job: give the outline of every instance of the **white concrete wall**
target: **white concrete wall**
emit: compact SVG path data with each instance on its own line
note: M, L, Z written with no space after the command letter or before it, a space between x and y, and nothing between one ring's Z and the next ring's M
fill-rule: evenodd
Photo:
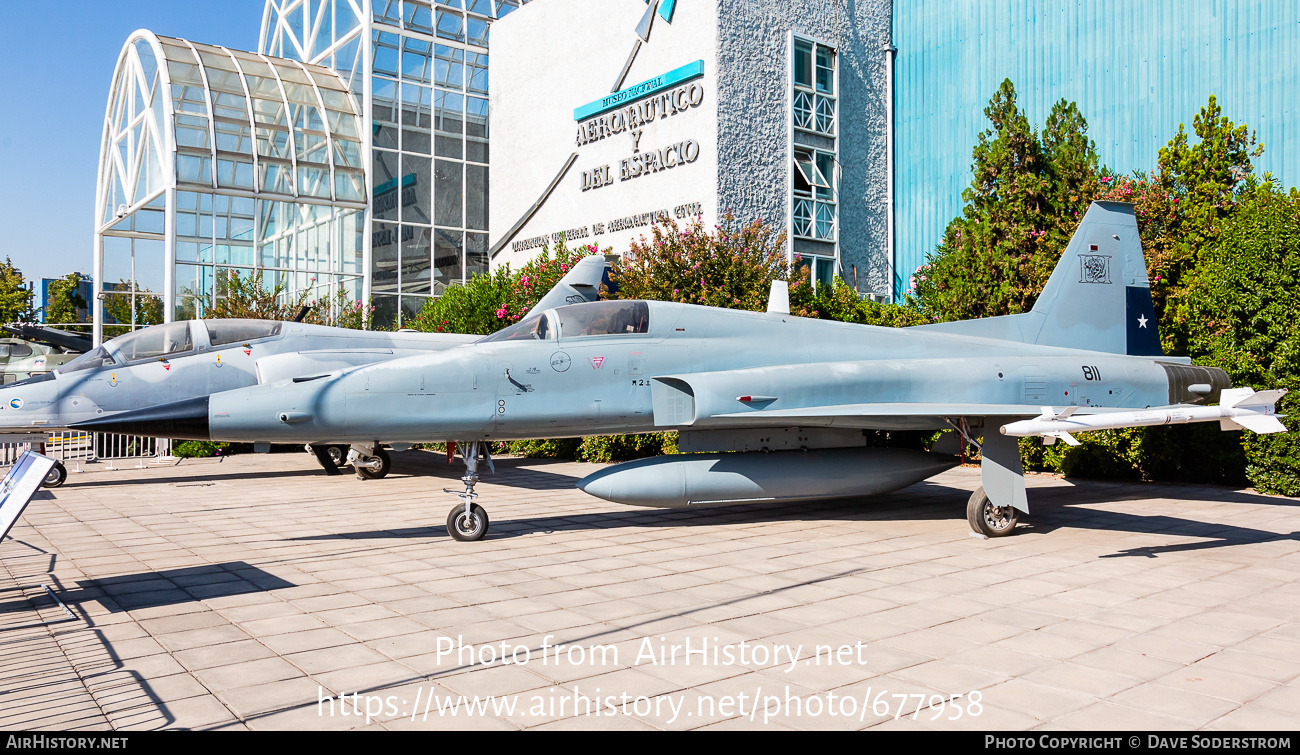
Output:
M707 227L716 222L718 210L717 58L717 3L713 0L679 0L671 24L656 15L648 44L642 45L623 83L623 89L701 59L704 64L703 76L694 80L704 91L699 104L644 125L637 144L630 129L581 146L577 144L579 126L573 115L574 109L609 95L637 39L635 29L648 7L643 0L535 0L492 26L490 115L491 131L490 209L491 243L495 246L546 189L572 153L579 153L574 165L540 209L493 258L493 267L508 262L516 266L541 252L541 246L515 250L512 244L572 229L586 230L586 237L570 239L570 244L589 243L623 254L632 240L649 234L648 224L611 232L609 222L677 208L698 203ZM689 139L699 143L699 154L695 161L622 181L619 161L650 150L666 148ZM608 166L612 184L583 190L583 172Z

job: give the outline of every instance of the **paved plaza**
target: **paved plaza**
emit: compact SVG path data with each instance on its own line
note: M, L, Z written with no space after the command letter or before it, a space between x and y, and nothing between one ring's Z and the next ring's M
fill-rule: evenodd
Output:
M0 592L0 729L807 729L1300 730L1300 501L1214 487L1099 483L1030 476L1031 516L1013 537L984 541L969 537L964 505L979 470L968 466L888 496L849 502L761 505L681 511L630 508L588 497L572 485L598 465L504 458L478 488L493 525L484 542L455 543L443 527L461 471L436 453L395 453L393 474L380 481L325 475L307 453L244 456L111 471L92 464L59 489L39 492L0 551L0 588L48 583L79 619L38 628L4 628L63 614L38 588Z

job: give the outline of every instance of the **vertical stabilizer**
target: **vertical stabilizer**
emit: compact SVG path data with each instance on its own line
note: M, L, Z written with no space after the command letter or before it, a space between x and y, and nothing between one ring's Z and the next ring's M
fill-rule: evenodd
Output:
M524 320L537 316L549 309L570 304L595 301L599 298L601 284L608 264L603 256L594 254L582 258L570 268L562 279L541 299L529 310Z
M771 284L767 313L790 314L790 309L788 283L783 280L773 280Z
M918 326L923 330L1137 356L1161 356L1162 350L1133 206L1128 203L1093 201L1030 313Z
M1028 340L1038 344L1142 356L1158 356L1162 354L1149 285L1133 206L1125 203L1095 201L1078 227L1032 311L1038 330Z

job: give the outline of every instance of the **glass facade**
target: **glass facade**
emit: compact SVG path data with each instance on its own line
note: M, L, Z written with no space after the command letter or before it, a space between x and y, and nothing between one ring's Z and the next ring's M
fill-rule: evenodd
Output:
M811 268L812 279L819 285L832 283L838 257L838 189L839 179L837 125L837 56L834 48L797 36L791 36L791 189L791 212L792 248Z
M372 297L376 326L398 325L421 310L426 300L488 268L488 142L489 32L491 22L518 8L523 0L267 0L261 36L261 52L335 68L351 90L369 127L362 130L361 151L369 169L368 186L372 212L355 221L362 245L363 295Z
M351 299L363 296L362 231L366 201L362 115L342 78L331 69L139 32L130 37L119 59L105 121L97 191L95 337L101 337L105 310L117 313L117 321L138 327L155 321L198 317L223 293L222 276L259 272L269 287L284 286L285 297L327 300L342 288Z

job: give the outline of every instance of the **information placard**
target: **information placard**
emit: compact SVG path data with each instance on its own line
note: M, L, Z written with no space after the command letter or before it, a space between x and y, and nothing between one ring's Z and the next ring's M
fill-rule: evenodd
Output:
M15 462L8 473L0 483L0 542L7 535L28 504L31 498L55 463L54 459L27 450Z

